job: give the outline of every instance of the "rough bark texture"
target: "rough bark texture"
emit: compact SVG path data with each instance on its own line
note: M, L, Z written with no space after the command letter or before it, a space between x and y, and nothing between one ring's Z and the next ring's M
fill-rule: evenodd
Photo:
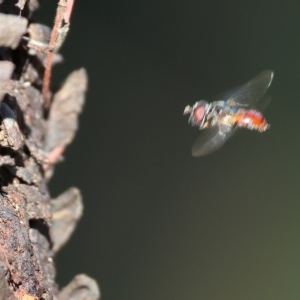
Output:
M82 205L80 191L75 188L71 188L52 201L47 188L47 180L52 176L54 164L58 162L65 148L72 140L76 131L78 115L81 111L87 84L87 77L84 68L70 74L58 92L50 95L51 107L45 105L41 93L46 54L31 45L43 46L49 41L51 30L43 25L32 23L32 16L38 5L38 0L0 1L0 186L0 300L60 299L89 299L94 300L99 298L99 291L95 281L84 275L77 275L72 282L60 292L55 282L55 267L53 263L53 256L68 239L82 213ZM54 53L53 63L58 62L61 56Z

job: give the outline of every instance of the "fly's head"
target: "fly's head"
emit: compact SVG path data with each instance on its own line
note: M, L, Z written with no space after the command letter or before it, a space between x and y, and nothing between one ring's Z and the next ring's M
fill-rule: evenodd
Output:
M193 126L198 126L200 130L201 129L204 129L206 126L206 118L208 113L210 109L211 104L210 104L203 100L196 102L193 106L189 106L189 105L185 107L183 114L186 115L190 114L189 120L188 122Z

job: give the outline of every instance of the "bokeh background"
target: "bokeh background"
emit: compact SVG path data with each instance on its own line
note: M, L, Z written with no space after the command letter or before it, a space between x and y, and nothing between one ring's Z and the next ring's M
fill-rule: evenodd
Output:
M86 273L98 280L104 300L254 300L300 299L300 126L299 122L300 102L300 2L296 0L287 1L255 0L251 1L173 0L148 1L132 0L76 0L70 33L62 50L65 60L64 64L55 67L53 86L58 85L73 69L85 66L89 75L89 89L84 111L80 118L80 129L74 142L65 153L66 161L58 166L50 185L52 197L56 196L71 186L80 187L85 205L84 215L70 241L57 256L58 282L63 287L78 273ZM275 70L275 78L269 92L273 101L264 114L271 125L270 130L262 134L245 130L212 155L196 159L191 156L190 149L199 132L187 124L187 118L182 116L184 107L198 100L208 98L249 80L261 71L269 68ZM57 1L43 1L36 20L52 26Z

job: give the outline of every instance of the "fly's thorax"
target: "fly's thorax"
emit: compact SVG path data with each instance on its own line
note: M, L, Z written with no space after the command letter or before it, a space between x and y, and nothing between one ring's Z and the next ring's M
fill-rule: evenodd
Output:
M221 125L230 126L234 125L233 116L235 115L236 111L236 110L227 105L226 102L222 101L215 101L217 102L213 102L207 119L211 119L211 126L223 124Z
M232 129L235 124L235 120L234 115L225 113L221 113L217 115L216 115L211 125L214 126L216 125L220 127L225 128Z

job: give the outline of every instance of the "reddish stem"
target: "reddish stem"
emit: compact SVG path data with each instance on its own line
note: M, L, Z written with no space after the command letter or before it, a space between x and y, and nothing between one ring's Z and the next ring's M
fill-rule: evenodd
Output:
M59 30L62 26L62 22L64 21L69 24L70 16L72 11L74 0L60 0L57 9L53 29L52 29L49 43L47 53L45 60L45 68L42 89L42 96L45 106L48 107L50 106L50 102L49 89L51 77L52 65L52 60L55 49L56 43L58 39L59 35Z

